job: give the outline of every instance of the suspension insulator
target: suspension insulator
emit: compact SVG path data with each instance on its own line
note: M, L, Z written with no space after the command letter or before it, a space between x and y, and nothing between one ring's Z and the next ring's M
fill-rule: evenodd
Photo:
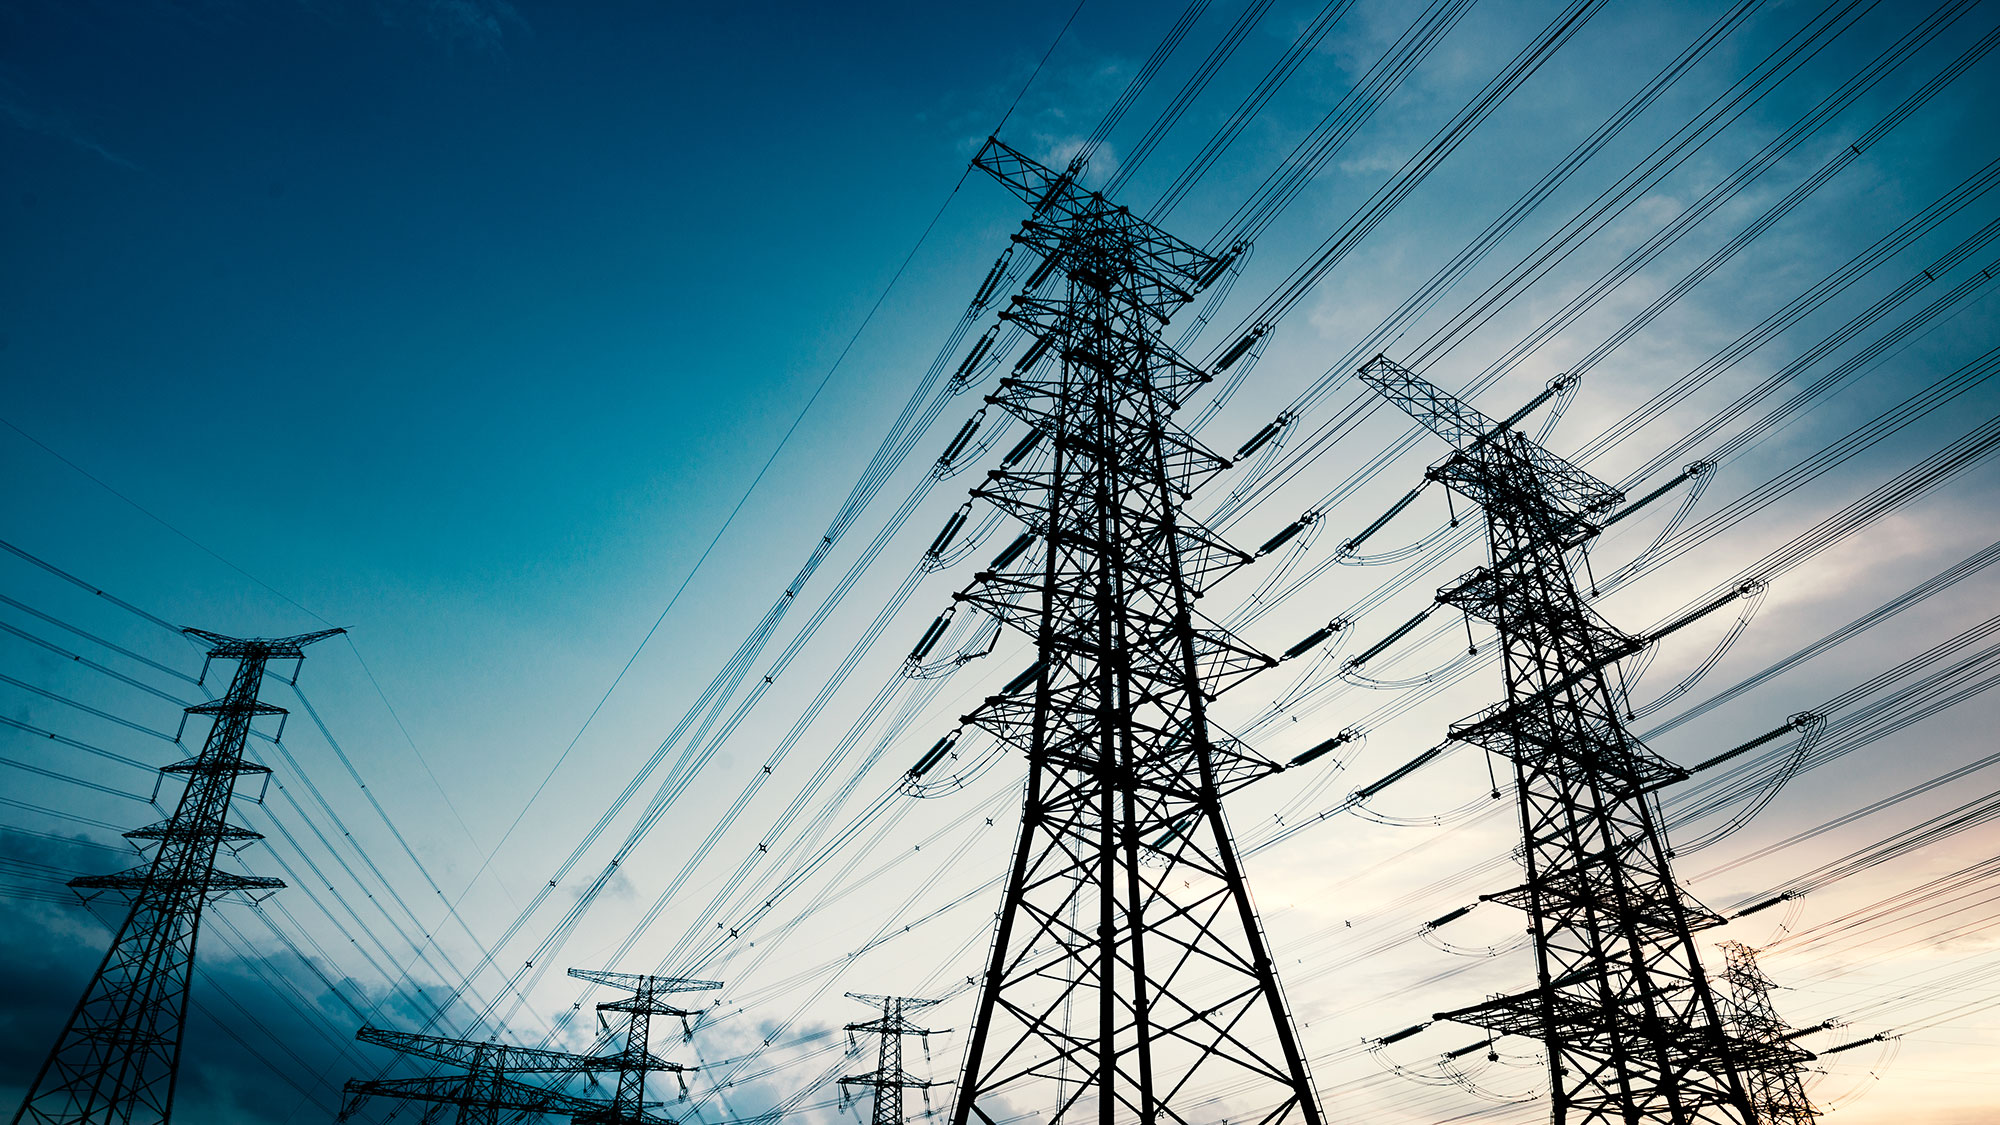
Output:
M1429 1023L1420 1023L1383 1037L1377 1041L1381 1045L1389 1045L1414 1036L1429 1027Z
M1476 904L1468 904L1426 923L1423 928L1427 931L1435 930L1451 922L1468 914L1475 908Z
M1032 685L1038 680L1042 672L1044 665L1043 661L1037 660L1003 687L1000 694L1004 696L1011 696Z
M961 727L941 738L916 764L908 773L913 779L920 778L932 768L953 749L962 729Z
M1274 420L1266 425L1240 446L1236 454L1236 459L1240 460L1249 456L1259 450L1280 432L1291 419L1289 412L1283 412Z
M1349 662L1349 667L1358 667L1372 658L1420 625L1435 608L1436 603L1417 614L1382 640Z
M1215 260L1195 281L1195 289L1203 289L1214 283L1224 272L1232 266L1241 252L1243 248L1240 244Z
M1002 459L1001 466L1011 468L1035 449L1042 439L1044 433L1039 429L1032 429Z
M1018 373L1023 372L1032 366L1052 347L1054 336L1045 336L1038 339L1021 358L1014 364L1014 371Z
M1310 650L1326 640L1329 636L1341 630L1346 624L1345 619L1335 619L1289 648L1280 659L1290 660Z
M1352 736L1349 732L1343 731L1294 757L1287 768L1302 766L1323 756L1351 740Z
M1301 517L1283 529L1263 544L1257 552L1259 556L1268 555L1282 546L1306 528L1312 521L1309 514Z
M994 344L997 329L996 325L980 337L952 378L954 382L963 383L969 380L974 370Z
M1228 369L1253 347L1263 334L1263 329L1259 327L1251 331L1233 345L1217 363L1216 370L1220 371Z
M1003 570L1019 558L1036 539L1036 535L1030 531L1022 534L998 555L993 560L990 569L996 572Z
M965 422L962 427L947 446L938 459L939 465L949 465L956 460L979 428L985 415L985 409L983 408Z
M1787 891L1745 908L1732 915L1732 919L1737 919L1783 904L1798 896L1793 892Z
M1050 254L1030 277L1026 284L1025 289L1030 292L1036 290L1048 279L1058 266L1060 256L1056 254Z
M1008 249L997 259L973 300L973 304L976 309L983 309L991 298L1010 262L1014 247L1010 245Z
M948 520L926 552L926 556L933 559L939 557L948 547L969 516L969 505L958 509Z
M935 646L950 623L954 610L948 608L937 617L922 636L909 655L908 659L911 664L920 663Z

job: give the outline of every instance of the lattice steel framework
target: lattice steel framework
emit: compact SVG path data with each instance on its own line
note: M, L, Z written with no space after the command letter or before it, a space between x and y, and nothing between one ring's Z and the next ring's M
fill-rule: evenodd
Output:
M366 1027L357 1031L357 1039L417 1057L463 1069L463 1073L399 1079L351 1080L345 1084L345 1101L338 1119L344 1122L360 1110L370 1096L427 1103L421 1125L436 1125L455 1107L459 1125L498 1125L504 1115L537 1114L568 1114L579 1120L605 1109L602 1102L576 1097L555 1088L528 1083L511 1076L518 1073L549 1075L559 1079L585 1072L619 1070L621 1060L616 1056L593 1057L486 1041L446 1038Z
M183 631L209 645L208 660L234 660L239 665L223 698L185 709L189 715L209 717L213 723L202 748L194 757L163 767L162 773L184 775L187 784L170 818L124 835L154 849L147 864L118 874L74 878L69 885L85 892L116 891L130 895L130 906L108 950L27 1093L14 1123L107 1123L149 1125L170 1121L202 910L211 900L233 892L268 894L284 886L280 880L218 871L214 865L220 847L238 848L262 836L227 823L229 803L240 775L269 773L268 768L245 760L245 744L256 716L285 714L284 709L257 700L267 665L274 660L302 660L304 647L343 630L333 629L280 639L239 639L190 628Z
M1728 1022L1736 1038L1751 1102L1759 1125L1810 1125L1820 1117L1805 1091L1803 1075L1806 1063L1817 1057L1791 1040L1798 1034L1778 1015L1770 994L1775 986L1758 963L1756 949L1734 941L1720 944L1726 959L1723 975L1731 993L1727 1007Z
M1037 1112L1044 1123L1213 1121L1318 1123L1321 1115L1221 807L1224 794L1276 769L1212 726L1206 710L1215 695L1273 662L1194 611L1201 591L1249 559L1181 513L1194 488L1227 464L1168 420L1183 398L1209 378L1158 340L1159 326L1227 265L1076 185L1075 169L1059 174L990 139L974 161L1032 206L1016 240L1044 261L1003 317L1037 341L989 399L1039 431L1052 447L1045 467L1017 461L974 491L1024 521L1042 545L1002 572L982 572L959 597L1036 638L1038 662L966 719L1023 752L1028 769L1023 816L953 1110L954 1125ZM1035 296L1044 279L1056 279L1057 295Z
M625 1123L664 1122L669 1119L646 1113L647 1109L660 1103L646 1101L646 1083L649 1073L662 1072L680 1075L695 1069L665 1060L651 1053L651 1018L659 1015L684 1020L695 1013L672 1004L663 998L677 993L720 989L722 982L593 970L569 969L569 977L623 989L631 995L596 1005L601 1021L608 1012L624 1016L623 1045L613 1059L617 1060L617 1084L612 1104L574 1118L577 1125L621 1125Z
M879 1037L876 1068L869 1072L840 1078L844 1099L848 1086L872 1089L871 1125L905 1125L904 1091L910 1089L925 1090L940 1083L915 1077L903 1065L903 1038L910 1035L927 1038L933 1030L917 1026L907 1014L937 1004L936 1000L891 996L848 993L849 998L880 1007L882 1013L877 1019L845 1025L850 1035L865 1033Z
M1484 507L1492 562L1438 592L1438 600L1497 626L1507 700L1451 728L1452 736L1512 761L1528 879L1522 887L1483 897L1527 911L1537 959L1537 988L1438 1015L1501 1033L1538 1037L1546 1043L1554 1123L1751 1123L1748 1097L1691 933L1721 920L1685 897L1673 880L1664 832L1647 794L1686 775L1645 748L1621 723L1607 676L1610 665L1643 647L1590 610L1575 583L1571 553L1597 533L1594 522L1624 499L1617 491L1383 357L1362 368L1363 381L1458 449L1426 474Z

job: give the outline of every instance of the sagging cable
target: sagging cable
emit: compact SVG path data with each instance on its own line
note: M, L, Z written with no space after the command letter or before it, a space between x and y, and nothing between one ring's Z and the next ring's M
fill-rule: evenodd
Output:
M964 525L970 514L971 501L967 501L949 517L946 523L925 553L925 559L929 562L936 562Z
M964 729L960 726L944 736L909 770L908 775L912 780L920 779L954 748Z
M935 475L946 475L978 430L985 417L987 408L983 407L964 423L940 455L934 470Z
M1307 534L1297 539L1278 565L1270 569L1246 600L1247 604L1261 604L1288 579L1304 556L1311 551L1325 525L1318 512L1312 511L1300 516L1300 524L1309 529ZM1296 532L1287 533L1286 538L1291 538Z
M942 612L922 635L906 659L906 666L911 667L919 667L924 659L934 647L952 621L956 609L955 605Z
M1631 708L1628 700L1627 720L1634 720L1648 716L1680 699L1706 676L1744 633L1766 598L1770 585L1760 580L1753 580L1737 588L1729 594L1652 634L1647 639L1649 645L1731 601L1743 602L1735 620L1713 650L1684 677L1657 698L1642 707Z
M1387 511L1355 536L1341 544L1338 553L1343 558L1356 554L1361 544L1418 498L1430 482L1425 479L1398 501Z
M971 383L980 369L981 363L992 349L997 337L999 325L992 326L977 340L965 359L954 373L951 382L954 387L962 387Z
M990 301L995 291L1006 273L1015 250L1015 244L1011 244L997 260L971 302L975 310L984 309Z
M1647 503L1685 482L1692 481L1692 486L1683 497L1680 505L1651 543L1607 577L1603 586L1616 587L1638 571L1682 528L1714 477L1714 461L1703 460L1690 463L1677 478L1609 517L1600 527L1600 531L1635 511Z

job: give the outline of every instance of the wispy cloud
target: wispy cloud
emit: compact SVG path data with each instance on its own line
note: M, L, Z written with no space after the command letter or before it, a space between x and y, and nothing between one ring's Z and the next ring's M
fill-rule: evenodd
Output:
M143 170L137 163L105 146L88 135L67 118L55 112L37 109L29 105L13 90L0 85L0 113L14 127L65 142L121 167L136 171Z
M462 48L484 53L503 54L509 33L520 34L528 29L527 21L508 0L381 0L380 9L384 22L395 27L410 26L418 28L453 49Z

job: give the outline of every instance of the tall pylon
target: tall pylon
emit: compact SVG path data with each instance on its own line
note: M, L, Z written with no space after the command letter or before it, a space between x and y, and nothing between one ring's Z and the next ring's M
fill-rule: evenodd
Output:
M956 596L1035 638L1037 662L965 718L1023 753L1028 767L1022 821L976 1006L952 1121L993 1123L1033 1109L1045 1125L1228 1119L1318 1125L1321 1113L1222 809L1223 795L1277 768L1214 727L1206 710L1218 693L1274 662L1194 611L1202 590L1249 559L1182 514L1183 500L1226 462L1169 421L1174 409L1209 377L1159 341L1160 326L1229 265L1076 185L1076 168L1059 174L990 138L974 161L1032 207L1014 241L1043 258L1023 294L1001 316L1037 341L987 400L1027 422L1052 449L1047 467L1013 457L974 492L1021 519L1042 549L1014 552ZM1036 297L1047 279L1060 290Z
M912 1034L927 1040L933 1029L919 1027L908 1018L908 1013L935 1005L939 1001L895 996L848 993L849 998L880 1007L881 1015L873 1020L845 1025L850 1035L869 1034L879 1037L876 1069L864 1074L846 1076L840 1079L845 1100L848 1086L873 1089L871 1125L905 1125L904 1090L911 1089L925 1090L940 1083L914 1077L903 1066L903 1038Z
M1528 410L1499 423L1384 357L1362 368L1362 381L1457 448L1426 474L1483 507L1488 524L1490 562L1438 592L1437 601L1495 624L1501 645L1507 700L1451 728L1451 736L1511 760L1524 840L1525 885L1483 898L1527 911L1537 960L1537 988L1437 1015L1501 1033L1538 1037L1545 1042L1555 1125L1575 1123L1753 1125L1748 1095L1691 933L1722 920L1686 898L1674 881L1666 838L1647 795L1686 774L1647 749L1622 724L1607 675L1611 666L1645 644L1613 628L1591 610L1577 587L1571 555L1599 531L1595 522L1623 501L1623 494L1542 448L1512 427Z
M1792 1041L1799 1035L1816 1027L1795 1031L1778 1015L1770 994L1775 986L1758 962L1757 951L1742 943L1733 941L1720 944L1726 959L1723 976L1730 990L1726 1016L1736 1040L1758 1125L1812 1125L1820 1116L1804 1089L1804 1066L1817 1056Z
M222 699L186 708L187 714L213 720L204 745L194 757L163 767L161 772L185 776L185 788L170 818L124 834L154 851L146 864L118 874L75 878L68 885L84 892L114 891L129 894L130 904L106 955L84 991L13 1119L15 1123L153 1125L170 1120L202 911L210 901L230 893L269 894L284 886L281 880L217 871L216 853L225 844L234 849L262 836L226 822L238 777L271 771L245 759L245 744L257 715L285 715L285 710L257 699L267 666L273 660L301 660L306 646L344 631L331 629L280 639L238 639L188 627L183 632L208 644L208 659L238 662L230 687Z
M623 989L631 995L597 1004L600 1022L606 1021L605 1013L616 1013L624 1018L623 1045L613 1058L619 1061L616 1090L610 1105L574 1118L578 1125L635 1125L668 1120L645 1112L657 1103L647 1101L646 1081L650 1073L661 1072L679 1075L695 1069L662 1059L651 1052L651 1018L658 1015L685 1020L695 1012L671 1004L663 998L677 993L720 989L722 982L570 968L569 977Z

